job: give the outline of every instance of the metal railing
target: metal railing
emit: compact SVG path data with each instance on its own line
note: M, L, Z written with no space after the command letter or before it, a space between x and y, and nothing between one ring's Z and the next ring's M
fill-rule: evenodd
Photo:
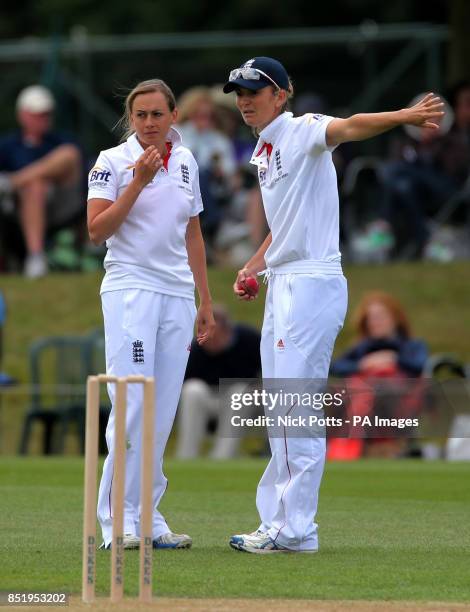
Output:
M403 78L421 61L424 67L418 71L419 81L413 80L413 91L406 91L403 95L410 98L419 91L430 90L440 91L442 84L442 47L450 39L450 29L446 26L423 23L379 25L369 19L356 26L262 30L157 33L118 35L91 35L81 26L74 27L69 36L55 35L48 38L31 38L0 43L0 62L5 65L5 77L9 62L14 67L11 77L7 77L8 88L3 95L11 96L14 82L18 82L18 88L28 83L20 82L25 73L17 70L17 65L26 67L28 63L42 65L42 82L64 92L77 103L78 111L78 126L82 143L95 145L94 121L109 132L118 120L118 114L110 101L111 91L105 93L97 88L97 74L102 72L93 63L106 60L108 73L121 74L120 60L125 53L127 65L133 61L138 65L141 52L182 52L184 59L190 51L192 60L201 52L201 63L209 67L203 72L220 83L220 66L211 72L209 64L218 61L220 54L208 56L204 51L216 49L232 55L235 49L251 49L254 54L262 54L275 47L281 55L289 49L323 50L335 48L340 54L342 66L351 61L358 62L357 88L359 92L348 103L348 112L376 110L381 99L400 88ZM322 80L331 79L331 73L337 70L337 58L333 67L326 62L315 65L315 87ZM190 70L183 74L179 70L179 87L187 88L197 83L198 77ZM333 106L344 105L344 100L331 100ZM132 52L136 54L135 59L128 60Z

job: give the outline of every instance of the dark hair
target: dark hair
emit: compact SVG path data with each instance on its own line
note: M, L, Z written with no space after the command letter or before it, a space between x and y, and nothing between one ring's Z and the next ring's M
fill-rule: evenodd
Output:
M124 112L116 127L122 128L123 134L121 140L126 140L134 131L131 125L131 119L133 103L136 97L141 94L159 92L163 94L167 101L169 109L171 112L175 110L176 106L175 96L170 88L163 80L157 79L150 79L139 83L130 91L126 97L124 106L125 108Z

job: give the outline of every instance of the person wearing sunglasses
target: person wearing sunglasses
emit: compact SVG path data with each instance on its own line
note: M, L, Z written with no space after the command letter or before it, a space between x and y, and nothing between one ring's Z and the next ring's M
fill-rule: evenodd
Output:
M343 119L320 114L306 114L296 118L288 110L288 101L293 95L292 83L284 66L272 57L255 57L231 71L223 92L235 92L237 106L244 120L258 138L251 161L257 167L264 208L270 231L260 248L237 274L233 292L242 300L256 299L243 289L246 279L264 272L268 283L261 343L262 372L263 380L280 380L286 384L298 379L299 390L307 379L313 387L324 388L336 337L343 325L347 307L347 284L342 272L339 244L339 206L336 174L332 160L332 152L340 143L368 139L400 125L414 125L436 130L443 114L441 100L431 92L412 107L390 112L359 114ZM261 521L259 528L253 532L232 536L230 545L233 549L256 553L301 552L312 553L318 551L318 527L315 521L319 489L324 468L326 443L324 432L308 426L304 428L282 427L268 431L272 456L258 486L256 502ZM308 409L293 402L284 409L284 416L297 417L308 415Z

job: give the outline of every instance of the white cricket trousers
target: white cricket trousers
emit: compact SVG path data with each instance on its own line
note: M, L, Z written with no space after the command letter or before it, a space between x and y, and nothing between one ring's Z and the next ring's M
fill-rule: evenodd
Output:
M104 321L107 374L117 376L137 375L154 376L156 385L155 400L156 404L153 489L153 539L171 530L157 507L168 485L162 469L164 451L174 420L189 354L188 348L192 340L196 309L193 300L140 289L108 291L101 295ZM140 478L141 428L143 389L141 384L129 384L127 399L126 430L127 441L124 517L124 533L140 536ZM112 539L112 521L111 498L114 455L114 411L115 389L114 384L108 384L108 391L112 407L106 431L106 439L109 453L104 464L98 499L98 516L105 544L109 544Z
M270 271L270 279L267 293L261 343L262 374L264 379L311 379L326 381L336 337L343 325L347 307L347 282L342 274L340 265L320 267L320 272L298 273L307 262L293 262ZM270 433L271 459L258 485L256 502L261 521L260 530L268 533L273 540L282 546L298 551L318 549L318 528L315 522L320 484L324 468L326 449L325 436L291 437L285 428L276 429L276 438ZM305 409L294 405L290 415L305 414ZM295 383L290 383L290 391L295 387ZM305 265L309 271L313 266Z

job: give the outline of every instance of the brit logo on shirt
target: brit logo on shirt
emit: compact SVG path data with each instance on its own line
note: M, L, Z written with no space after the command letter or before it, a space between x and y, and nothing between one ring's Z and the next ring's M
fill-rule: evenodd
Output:
M95 166L90 170L89 175L88 184L90 188L99 189L105 189L108 187L111 175L112 174L110 170L97 166Z
M137 340L132 343L133 348L132 351L133 362L136 363L144 363L144 354L143 341L139 340Z
M190 179L189 170L188 166L185 164L181 164L181 171L182 179L183 183L189 184L190 181L188 180Z
M112 173L107 169L96 166L89 172L89 178L90 182L98 181L107 183Z
M282 168L280 151L278 148L275 152L275 159L276 169L279 175L283 174L282 173Z

